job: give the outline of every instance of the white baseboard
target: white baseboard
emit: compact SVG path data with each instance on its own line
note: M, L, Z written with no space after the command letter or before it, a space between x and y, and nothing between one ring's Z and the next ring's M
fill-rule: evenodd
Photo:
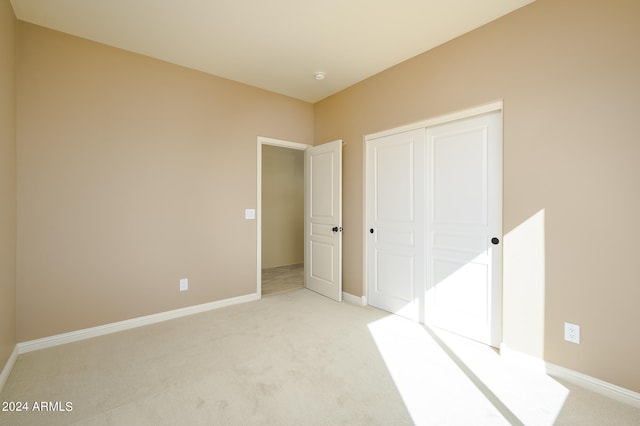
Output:
M357 296L344 292L342 293L343 301L349 303L364 306L366 305L366 300L365 296L361 296L361 297Z
M547 368L547 373L552 376L565 380L592 391L640 409L640 393L635 392L630 390L601 380L569 369L546 362Z
M17 359L19 353L17 345L16 345L13 350L0 374L0 392L2 391L7 380Z
M581 387L610 398L627 404L635 407L640 408L640 393L635 392L573 370L550 363L538 358L513 350L502 344L500 348L500 354L513 362L536 371L540 371L557 378L562 379Z
M247 295L241 296L173 310L150 315L117 322L70 332L33 340L19 343L17 345L17 353L20 354L60 345L100 336L126 330L169 320L247 302L259 300L261 295L255 293Z

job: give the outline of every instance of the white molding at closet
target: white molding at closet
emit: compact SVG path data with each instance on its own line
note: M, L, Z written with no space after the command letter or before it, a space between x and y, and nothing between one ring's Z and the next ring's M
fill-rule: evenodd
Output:
M365 136L365 141L395 134L403 132L436 125L466 118L503 109L503 101L499 100L491 103L449 114L443 115L426 120L405 125Z

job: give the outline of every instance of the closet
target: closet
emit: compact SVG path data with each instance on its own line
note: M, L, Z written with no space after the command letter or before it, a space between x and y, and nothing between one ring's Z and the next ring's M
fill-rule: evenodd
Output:
M457 333L498 348L501 340L502 268L502 103L497 103L461 113L371 135L366 137L366 274L368 303L408 318Z

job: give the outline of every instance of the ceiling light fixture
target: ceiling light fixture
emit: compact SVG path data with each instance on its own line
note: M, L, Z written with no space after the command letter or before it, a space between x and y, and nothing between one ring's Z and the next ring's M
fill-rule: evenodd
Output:
M325 79L326 75L324 72L316 72L314 75L315 79L320 81Z

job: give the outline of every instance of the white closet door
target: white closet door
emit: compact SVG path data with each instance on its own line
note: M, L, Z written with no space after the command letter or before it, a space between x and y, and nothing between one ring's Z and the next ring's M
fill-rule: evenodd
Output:
M427 124L422 128L366 138L367 296L370 304L385 310L463 335L478 341L497 347L501 342L502 264L502 111L488 112L435 125Z
M416 320L421 320L421 296L424 292L424 270L425 262L424 239L424 146L424 129L419 129L367 141L367 242L367 259L368 303L379 308Z
M426 128L427 150L427 270L426 323L433 325L496 347L501 341L502 193L502 123L500 111Z

